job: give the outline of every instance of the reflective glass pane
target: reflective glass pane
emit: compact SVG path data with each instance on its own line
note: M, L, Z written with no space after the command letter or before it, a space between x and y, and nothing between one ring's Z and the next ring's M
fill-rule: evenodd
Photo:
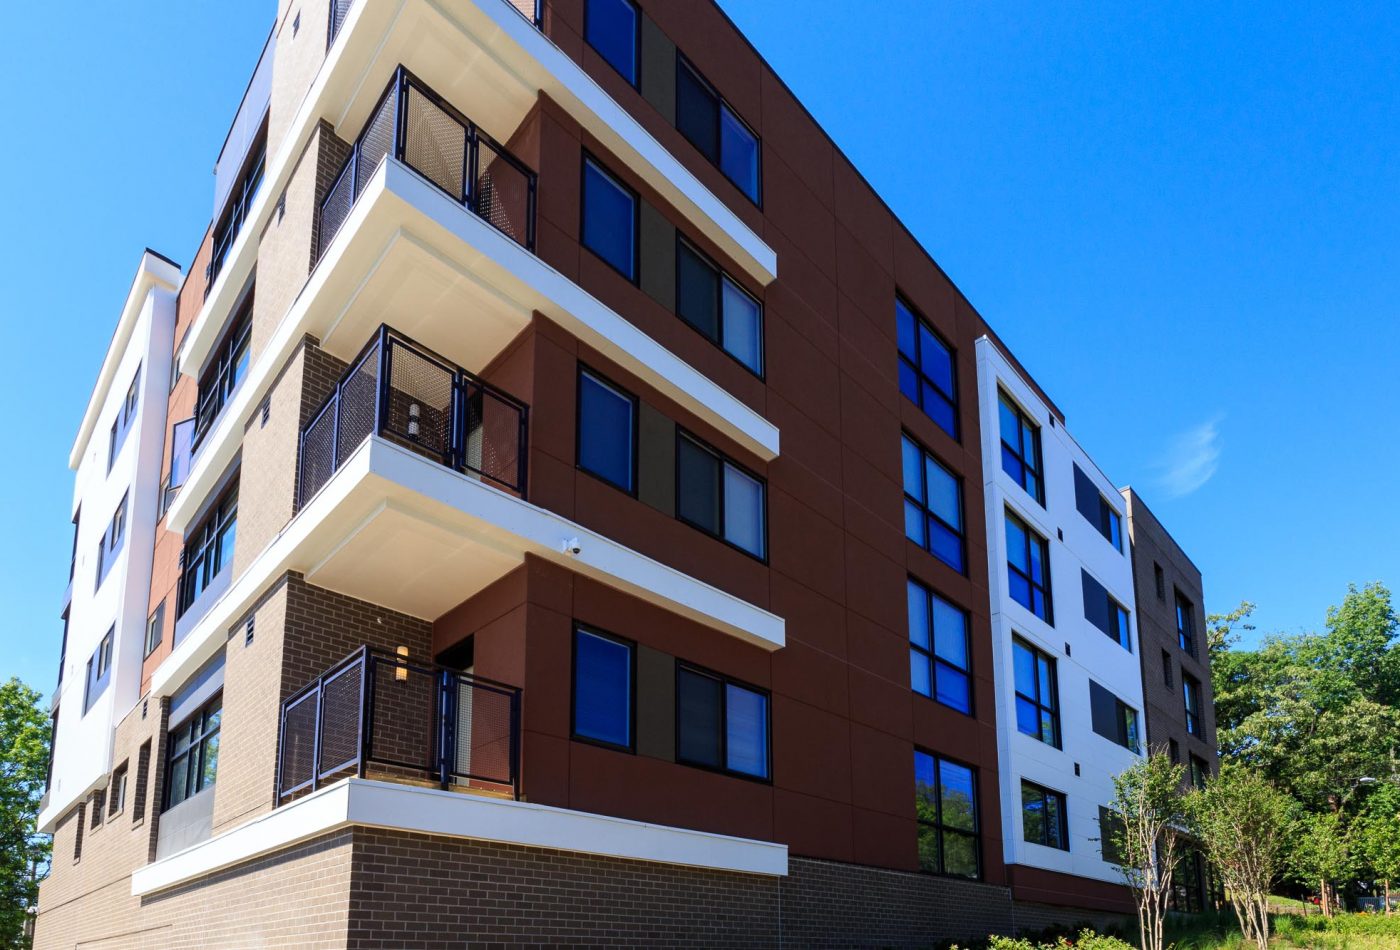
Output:
M677 691L677 722L678 758L684 761L714 767L721 766L721 685L720 680L683 668L678 675Z
M215 783L217 772L220 736L216 733L208 738L203 745L201 760L201 768L197 783L198 790L210 787Z
M929 638L929 621L928 596L924 588L911 580L907 582L907 601L909 634L910 640L927 650L932 650Z
M724 174L752 200L757 203L759 197L759 145L757 139L739 119L726 107L722 107L720 115L721 152L719 165Z
M905 494L923 503L924 493L922 474L923 454L920 448L907 438L903 438L902 443L902 461L903 485Z
M720 338L719 315L719 273L682 242L679 246L677 257L677 314L713 341L718 342Z
M586 161L584 170L582 243L629 279L635 279L636 219L635 199L632 194L590 161Z
M704 83L685 64L679 64L677 73L676 127L694 146L712 162L717 162L719 157L719 102Z
M940 662L936 666L936 698L938 702L964 713L971 713L971 691L969 678L966 673Z
M961 530L962 522L960 483L957 478L931 457L925 455L925 466L927 490L928 494L927 507L955 529Z
M945 394L953 394L952 367L952 353L928 327L920 323L918 328L920 347L920 367L923 373L927 377Z
M939 831L935 828L920 824L918 830L918 854L920 869L936 873L941 872L941 859L939 845ZM919 813L922 819L924 809L921 807Z
M951 402L933 388L929 383L925 382L922 386L923 397L921 405L925 413L949 435L956 438L957 434L956 414Z
M920 806L919 816L921 820L935 821L937 816L932 812L925 814L922 806L926 804L932 806L935 801L936 791L936 785L935 762L934 758L926 753L915 751L914 757L916 798Z
M925 515L922 509L906 499L905 506L905 524L906 536L912 541L922 546L926 546L925 521Z
M764 545L764 488L762 483L730 465L724 465L724 489L725 493L724 516L725 521L724 534L726 540L759 557L765 556Z
M898 348L900 352L908 356L912 359L916 358L916 341L915 318L902 301L896 299L896 313Z
M171 807L185 800L187 796L189 777L189 755L184 755L174 761L171 768L171 785L168 796L168 802Z
M1024 573L1029 574L1030 568L1027 551L1027 536L1024 528L1019 521L1008 515L1005 520L1005 531L1009 562L1018 568Z
M1023 837L1028 842L1044 844L1046 836L1045 809L1044 797L1038 789L1023 783L1022 788Z
M911 688L916 692L922 695L932 697L933 693L930 661L927 655L917 650L910 648Z
M726 685L726 741L727 766L730 770L758 777L766 777L768 769L768 698L762 694L731 684Z
M1041 704L1052 708L1056 706L1056 691L1053 679L1053 665L1044 659L1040 659L1037 664L1040 693L1039 698Z
M631 399L587 373L581 373L579 388L579 463L583 468L628 491L633 488L633 404Z
M942 822L946 826L975 832L977 826L973 775L970 768L943 760L938 763L942 799Z
M946 874L970 877L977 877L979 873L977 842L974 837L953 832L945 832L943 836L944 866L943 870Z
M1031 736L1039 737L1039 709L1030 700L1017 696L1015 706L1018 731Z
M961 537L930 517L928 521L928 550L953 569L963 573L964 567Z
M637 12L628 0L588 0L585 10L585 36L588 43L596 50L630 83L637 85Z
M1033 601L1030 584L1022 575L1013 570L1008 570L1008 587L1010 595L1015 601L1028 608L1033 610Z
M899 380L900 390L902 394L917 404L919 396L919 382L916 370L911 364L901 359L899 363Z
M723 343L725 350L754 372L762 372L762 330L761 311L758 302L726 278L722 283Z
M1036 696L1036 664L1035 657L1031 650L1017 641L1013 646L1013 662L1015 691L1031 697Z
M688 439L683 438L678 441L677 456L678 482L678 514L683 518L711 533L720 534L721 463L714 455Z
M962 611L936 595L933 598L933 608L935 639L935 652L940 658L961 669L968 669L967 617Z
M622 746L631 745L631 650L629 646L579 629L576 633L576 647L574 693L574 730L577 735Z

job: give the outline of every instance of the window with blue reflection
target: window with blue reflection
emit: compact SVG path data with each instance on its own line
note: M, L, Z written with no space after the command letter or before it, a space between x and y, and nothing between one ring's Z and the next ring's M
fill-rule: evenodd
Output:
M729 770L751 776L765 778L768 774L768 696L729 682L726 687L726 763Z
M917 692L963 713L972 713L970 675L968 617L966 613L911 578L907 583L910 646L911 686Z
M638 84L638 39L639 19L636 7L628 0L587 0L585 11L585 40L634 87Z
M631 281L637 279L637 195L589 158L584 159L582 206L582 244Z
M953 351L903 299L896 297L896 315L899 358L899 381L901 392L919 407L951 437L958 439L956 382Z
M632 397L585 370L580 370L578 388L578 466L628 492L634 490L635 416L636 406Z
M1013 642L1013 659L1017 731L1059 748L1060 740L1056 660L1025 641L1016 638Z
M902 440L902 463L905 503L905 535L961 574L965 569L963 534L961 481L907 435Z
M1050 594L1048 542L1008 510L1005 516L1005 529L1008 563L1008 588L1011 597L1047 623L1053 623Z
M633 676L632 645L582 628L575 630L573 732L574 736L629 749L632 744L632 680Z

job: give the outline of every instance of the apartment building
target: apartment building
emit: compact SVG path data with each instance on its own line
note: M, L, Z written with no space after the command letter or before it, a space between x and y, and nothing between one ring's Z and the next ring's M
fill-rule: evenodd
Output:
M119 682L96 719L60 696L54 775L40 824L54 835L53 871L41 887L38 947L116 940L140 946L439 946L482 942L900 946L1093 919L1128 909L1092 840L1107 774L1134 757L1125 708L1144 709L1134 592L1124 547L1076 503L1081 474L1121 523L1123 502L1063 430L1063 419L976 312L714 4L579 0L283 0L216 165L212 219L185 275L159 270L148 355L120 333L108 362L149 364L150 457L116 481L136 499L125 565L131 616L112 633ZM1057 664L1060 742L1019 732L1021 644ZM1043 435L1041 500L1007 470L1004 394ZM1029 843L1024 781L1061 796L1069 851ZM99 649L100 610L75 599L69 666ZM93 402L105 407L126 378L104 368ZM1049 574L1036 580L1026 552L1034 535Z
M1127 529L1133 552L1134 585L1140 610L1141 658L1147 741L1154 750L1163 751L1184 768L1187 781L1198 786L1217 770L1218 754L1204 610L1201 573L1144 502L1140 494L1129 486L1121 492L1127 514ZM1200 853L1193 850L1181 863L1173 902L1179 910L1192 912L1209 906L1221 896Z

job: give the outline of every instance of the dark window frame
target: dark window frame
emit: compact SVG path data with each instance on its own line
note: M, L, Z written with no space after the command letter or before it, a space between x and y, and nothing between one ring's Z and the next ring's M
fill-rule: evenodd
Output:
M570 676L570 740L601 748L635 755L637 740L637 696L638 644L633 640L620 636L587 623L574 620L571 637ZM578 646L580 633L611 642L628 649L629 668L628 711L628 743L624 745L581 734L577 730L578 686Z
M248 215L266 177L267 163L268 121L264 119L253 139L241 167L211 228L211 255L206 270L206 283L204 293L206 299L221 272L233 247L248 221Z
M694 529L763 564L768 564L769 544L769 504L767 479L763 476L734 459L694 433L677 423L675 447L675 476L676 520ZM681 483L680 446L683 439L716 459L720 467L719 506L717 516L718 534L681 514ZM732 541L723 534L726 517L727 496L724 490L723 473L726 465L758 483L761 489L761 553L755 553Z
M1053 582L1050 557L1050 547L1048 538L1044 537L1025 520L1008 507L1004 511L1004 517L1008 522L1013 521L1019 524L1027 540L1027 547L1024 553L1028 565L1032 562L1030 546L1038 543L1040 547L1041 561L1044 568L1044 584L1039 584L1011 561L1009 538L1007 542L1008 549L1007 568L1025 580L1033 592L1038 589L1042 593L1045 606L1044 617L1035 612L1033 608L1012 597L1015 602L1022 605L1029 612L1050 626L1054 627L1054 609L1052 588Z
M911 574L907 579L907 586L918 587L925 599L925 613L928 619L927 638L931 648L925 649L915 641L913 635L913 617L908 618L910 651L920 655L929 666L929 680L933 694L925 694L911 687L915 693L956 712L975 718L976 701L970 612L956 604ZM964 651L967 658L967 668L960 668L936 654L936 632L933 605L935 599L940 600L963 616ZM946 668L965 681L968 698L968 708L962 709L938 698L938 673L940 668Z
M87 713L95 702L104 694L109 685L114 651L115 623L103 636L93 654L87 662L84 691L83 714Z
M1200 681L1190 674L1183 671L1181 678L1183 693L1183 700L1185 723L1188 734L1200 738L1204 738L1204 712L1202 687Z
M237 390L251 369L251 343L255 286L250 286L240 299L198 379L194 418L194 430L191 437L191 455L197 452L203 441L214 428ZM246 359L248 366L240 375L238 369Z
M162 599L147 621L143 646L143 659L152 655L159 646L163 643L165 614L167 599ZM153 629L155 632L154 639L152 635Z
M1084 605L1085 619L1107 637L1129 652L1134 653L1133 644L1131 614L1113 595L1107 588L1085 569L1081 567L1082 588L1084 595ZM1090 600L1091 585L1103 593L1105 618L1113 631L1103 629L1090 616Z
M906 507L905 537L955 572L964 576L968 576L968 546L966 534L967 505L964 478L905 429L901 441L901 487L905 504L918 508L924 515L923 532L925 540L922 544L908 535ZM960 520L964 525L963 529L955 527L927 506L929 496L927 470L927 464L930 459L954 480L956 486ZM959 539L959 565L954 565L933 551L927 521L930 517ZM903 454L905 441L911 444L923 456L923 463L920 467L921 488L924 498L922 502L910 495L907 487L903 485Z
M221 541L226 531L233 530L236 544L240 479L235 477L208 509L199 523L188 535L182 552L181 569L176 615L177 619L187 611L225 570L231 570L233 565L223 563ZM192 592L191 578L196 577L196 571L205 571L205 565L212 562L214 568L207 572L197 592Z
M1188 774L1189 780L1194 788L1203 788L1211 774L1209 764L1202 758L1194 754L1189 754Z
M593 0L584 0L582 39L600 58L633 88L640 92L642 56L641 32L642 28L642 12L633 0L615 0L631 8L633 15L633 67L635 75L631 78L627 77L606 54L589 39L589 13Z
M112 771L109 783L110 791L108 798L107 818L109 820L123 813L125 806L129 774L129 759L124 761Z
M707 78L684 54L677 50L675 124L678 132L743 195L759 210L763 210L764 180L763 139ZM715 102L715 155L712 159L697 142L691 139L680 127L682 71L688 71L703 91L707 92ZM736 123L744 128L753 137L757 162L755 188L757 193L751 196L743 186L728 175L723 169L723 121L726 111Z
M639 477L639 437L641 404L639 398L629 390L613 382L611 378L579 360L577 364L575 398L575 468L579 471L634 498L638 497ZM583 387L585 374L614 394L627 399L631 406L630 468L629 478L631 483L630 487L621 485L606 476L587 467L583 461Z
M750 291L677 229L675 254L676 296L675 313L684 323L722 351L726 356L760 380L766 379L766 319L763 301ZM717 335L713 337L682 314L680 308L681 254L689 253L716 274L716 295ZM751 367L726 347L724 327L723 286L726 281L736 289L754 302L758 310L758 368Z
M1011 446L1004 431L999 431L1000 443L1003 454L1002 470L1016 481L1027 495L1043 508L1045 504L1045 477L1041 435L1041 428L1013 397L998 386L998 406L1005 405L1015 417L1018 428L1018 446ZM1005 455L1008 451L1021 466L1022 476L1018 478L1006 469ZM1037 465L1031 466L1025 458L1025 436L1029 434ZM1031 491L1026 482L1027 471L1035 476L1035 491ZM999 430L1003 429L998 414Z
M1066 852L1072 850L1069 838L1067 796L1062 793L1022 778L1021 783L1022 840L1028 843ZM1041 806L1041 822L1044 833L1042 841L1030 836L1028 825L1027 796L1028 791L1039 798ZM1055 832L1060 844L1051 842L1050 825L1048 818L1050 800L1055 802L1058 813Z
M1165 576L1164 571L1160 564L1154 561L1153 566L1154 572L1155 592L1158 600L1165 603Z
M1174 680L1173 661L1170 652L1163 648L1161 655L1163 666L1163 680L1166 687L1173 688L1175 684Z
M967 880L982 880L985 872L985 863L982 845L982 834L983 820L981 813L979 770L975 765L942 755L916 745L914 751L917 777L917 761L920 754L929 758L933 761L935 820L931 822L918 817L916 808L916 828L931 828L938 837L939 866L936 870L920 866L921 873ZM969 771L972 783L973 831L945 825L942 817L943 805L942 775L939 766L942 761ZM959 837L972 839L977 866L976 873L971 876L946 871L944 836L950 833ZM915 803L919 800L917 778L915 788Z
M1116 550L1121 554L1125 553L1123 543L1123 516L1115 509L1090 475L1077 462L1073 461L1076 509L1085 520ZM1087 492L1092 492L1097 500L1095 516L1091 517L1083 508L1093 505L1093 500L1088 497Z
M584 148L580 168L579 202L580 206L579 243L581 247L634 286L640 286L641 256L640 251L640 219L641 197L637 190L629 185L590 151ZM586 225L588 212L587 189L588 168L590 164L605 179L630 196L632 205L631 225L632 231L631 248L632 252L631 275L625 273L601 253L586 242Z
M895 300L897 329L901 305L910 315L914 323L914 354L906 354L897 344L898 360L901 365L907 365L921 384L918 388L918 399L914 398L901 390L901 394L912 402L942 431L958 442L962 441L962 427L958 394L959 380L957 361L957 350L905 296L897 293ZM922 369L923 358L921 337L918 331L921 326L947 350L949 357L952 392L947 392L934 380L926 375ZM954 431L948 432L925 408L923 382L932 388L948 405L952 413Z
M210 740L218 740L221 732L223 704L221 689L187 718L167 731L162 813L178 806L203 791L217 784L218 741L214 743L215 775L206 782L204 775ZM198 768L186 768L184 793L179 801L172 802L174 790L174 772L177 761L182 759L191 760ZM178 736L187 728L190 733L189 745L179 753L175 752ZM216 711L220 719L210 729L209 718Z
M1029 736L1055 749L1062 749L1062 728L1058 697L1059 689L1057 659L1021 636L1013 636L1013 694L1016 699L1023 699L1034 705L1037 711L1037 731L1034 735L1020 728L1020 722L1017 716L1017 729L1020 734ZM1035 671L1034 684L1035 694L1031 695L1022 692L1016 680L1015 651L1018 647L1030 653ZM1041 679L1040 672L1043 660L1052 692L1049 705L1041 694ZM1047 739L1043 734L1044 714L1050 715L1052 735Z
M703 666L676 657L674 688L676 696L674 734L675 762L688 767L771 786L773 782L773 738L772 691ZM721 700L719 710L718 738L720 766L685 759L681 752L681 710L679 701L681 678L687 672L693 675L715 680L719 683ZM728 768L728 690L731 685L760 696L764 699L765 719L765 763L763 776Z
M109 444L109 454L107 464L107 473L111 472L116 460L119 456L134 421L139 403L139 387L142 371L142 365L138 364L122 403L118 408L111 430L111 440Z
M1179 589L1173 587L1178 639L1178 646L1192 658L1197 656L1198 642L1195 623L1195 603L1183 595Z

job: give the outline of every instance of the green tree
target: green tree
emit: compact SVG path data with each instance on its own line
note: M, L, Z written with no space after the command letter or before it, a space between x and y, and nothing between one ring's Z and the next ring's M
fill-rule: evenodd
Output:
M1187 797L1191 827L1206 856L1219 875L1245 938L1262 950L1268 950L1269 928L1267 901L1272 888L1283 871L1295 823L1295 802L1255 771L1227 761L1204 787Z
M1299 820L1290 858L1293 873L1298 882L1317 886L1324 915L1331 917L1338 903L1335 891L1336 883L1350 877L1356 869L1344 813L1338 810L1307 814Z
M50 848L49 837L37 834L37 817L46 782L49 753L50 724L42 705L42 695L16 678L0 684L0 947L27 947L26 925L37 899L38 881L47 868Z
M1164 946L1164 924L1186 821L1182 791L1184 770L1158 748L1114 778L1114 797L1110 805L1116 817L1111 833L1123 877L1136 898L1141 950L1161 950Z
M1386 914L1390 914L1390 895L1392 881L1400 881L1400 786L1388 783L1379 787L1366 799L1365 806L1354 826L1354 838L1358 856L1371 876L1382 883Z

